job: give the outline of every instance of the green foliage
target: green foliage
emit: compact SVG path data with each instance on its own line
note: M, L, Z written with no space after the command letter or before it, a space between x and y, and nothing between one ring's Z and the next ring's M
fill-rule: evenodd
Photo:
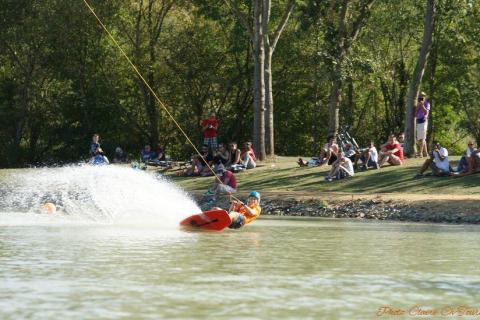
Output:
M78 161L86 158L91 134L100 133L104 149L110 154L119 145L135 159L144 143L159 141L173 158L187 159L192 149L163 109L155 104L152 110L151 97L117 49L82 2L51 0L35 1L5 0L0 10L0 167L31 164ZM251 43L246 29L233 15L230 8L221 0L153 1L155 14L161 14L162 4L170 4L156 39L146 11L139 11L139 2L123 0L119 1L91 1L99 15L123 48L152 83L155 91L195 144L202 142L198 121L210 111L215 111L220 119L219 140L243 142L252 138L253 112ZM401 132L404 126L406 91L417 58L423 30L424 3L411 0L400 1L376 0L362 31L342 65L341 76L343 83L340 116L341 124L353 125L351 131L362 145L372 139L381 144L389 132ZM273 56L273 84L275 107L275 130L276 152L282 155L315 154L327 136L328 102L335 59L336 20L340 1L299 0ZM462 153L466 139L480 138L480 59L478 55L480 48L480 1L439 1L433 48L422 85L432 101L432 139L438 139L453 153ZM287 0L272 1L272 25L277 25ZM251 12L251 1L235 0L245 13ZM360 1L351 1L352 8L358 8Z

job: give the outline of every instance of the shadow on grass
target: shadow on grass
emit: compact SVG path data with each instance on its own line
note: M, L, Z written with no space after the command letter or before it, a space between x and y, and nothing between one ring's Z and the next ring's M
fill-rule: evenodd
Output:
M268 191L283 190L287 191L330 192L375 193L396 193L447 194L480 194L480 174L461 178L455 177L438 177L428 176L421 178L414 178L419 168L418 166L404 166L400 167L386 167L379 170L372 170L356 173L355 177L339 181L327 182L324 179L330 167L302 168L294 167L251 170L235 174L241 191L253 190ZM186 189L193 190L205 190L213 181L214 177L201 178L171 177L173 181L177 182Z

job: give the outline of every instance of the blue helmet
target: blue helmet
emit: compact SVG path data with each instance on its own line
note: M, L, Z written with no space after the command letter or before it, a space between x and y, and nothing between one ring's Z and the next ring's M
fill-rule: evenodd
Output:
M258 199L260 202L261 195L260 197L260 193L256 191L252 191L251 193L250 191L249 197L254 197Z

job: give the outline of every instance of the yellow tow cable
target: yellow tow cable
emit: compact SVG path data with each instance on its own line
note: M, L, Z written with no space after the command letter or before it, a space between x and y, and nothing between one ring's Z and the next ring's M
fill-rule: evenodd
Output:
M96 19L103 29L108 35L136 73L147 87L161 107L162 107L170 118L175 124L199 156L202 157L201 153L199 151L191 140L186 133L175 119L166 106L159 98L155 92L151 87L131 60L122 48L115 39L111 33L106 27L98 16L93 9L86 0L83 0L85 4ZM218 181L219 183L224 184L221 180L210 165L205 161L206 165ZM230 194L230 197L238 201L241 201L234 196Z

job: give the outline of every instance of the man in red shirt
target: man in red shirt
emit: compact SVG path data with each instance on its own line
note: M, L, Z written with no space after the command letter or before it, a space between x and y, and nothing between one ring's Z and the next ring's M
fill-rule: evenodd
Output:
M214 112L212 112L207 119L202 119L200 122L204 135L204 143L202 144L208 145L212 150L216 150L217 148L217 140L218 120L217 120Z
M390 134L387 143L381 146L381 150L379 158L378 165L381 166L386 162L394 166L402 165L404 160L403 149L400 144L397 140L395 134Z
M231 171L226 170L223 164L219 164L216 168L216 174L220 180L219 182L216 176L214 182L214 183L204 195L204 199L209 203L214 203L216 200L216 194L226 194L228 195L237 192L237 183L236 179L234 175Z

